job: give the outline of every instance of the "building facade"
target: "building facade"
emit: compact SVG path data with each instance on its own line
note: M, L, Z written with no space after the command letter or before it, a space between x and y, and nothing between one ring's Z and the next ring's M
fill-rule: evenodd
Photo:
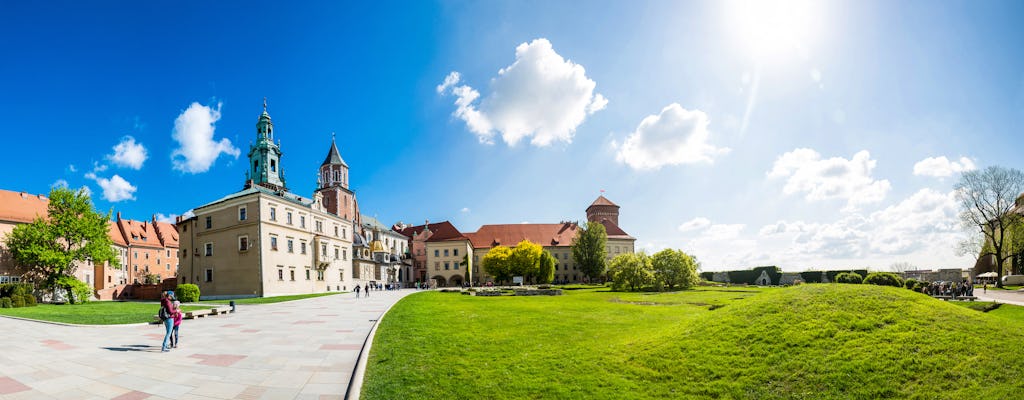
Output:
M242 190L194 209L193 216L179 219L177 226L181 249L181 267L178 275L179 283L197 283L204 298L256 297L352 290L352 286L387 280L387 270L379 267L391 264L391 257L374 257L378 254L393 254L383 244L377 252L373 246L379 235L368 241L362 225L355 193L348 185L349 170L333 139L325 159L318 169L318 184L311 199L290 192L286 184L280 146L274 142L274 130L272 121L265 108L257 123L256 142L250 147L247 178ZM387 243L397 240L388 236Z

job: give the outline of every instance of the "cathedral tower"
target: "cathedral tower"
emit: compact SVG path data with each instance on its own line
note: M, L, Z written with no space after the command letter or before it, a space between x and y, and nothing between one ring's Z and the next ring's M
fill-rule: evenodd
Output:
M325 210L341 217L359 223L358 205L354 193L349 187L349 167L341 157L332 134L332 143L327 155L319 170L318 179L318 187L316 191L322 195Z
M273 124L269 115L266 110L266 101L264 97L263 110L257 122L257 139L255 144L251 145L248 155L250 168L248 178L252 183L275 190L287 191L283 170L280 164L282 154L279 144L275 144L273 140Z

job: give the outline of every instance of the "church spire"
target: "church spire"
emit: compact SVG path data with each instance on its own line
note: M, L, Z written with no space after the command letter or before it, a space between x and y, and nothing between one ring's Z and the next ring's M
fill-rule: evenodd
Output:
M266 110L267 104L264 96L263 111L257 121L257 138L256 143L250 146L249 157L250 174L248 178L255 184L274 189L282 189L286 190L283 169L280 164L282 154L279 144L275 144L273 140L273 124L269 115Z

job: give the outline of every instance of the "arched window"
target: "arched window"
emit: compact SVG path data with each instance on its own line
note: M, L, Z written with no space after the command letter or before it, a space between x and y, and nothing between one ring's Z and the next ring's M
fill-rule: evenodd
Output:
M270 168L271 172L276 172L276 160L272 160L274 159L270 160Z

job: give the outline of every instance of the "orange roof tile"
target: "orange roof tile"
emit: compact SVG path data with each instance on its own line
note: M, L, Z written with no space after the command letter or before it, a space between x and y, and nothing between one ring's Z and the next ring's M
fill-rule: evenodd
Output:
M143 222L132 220L127 220L118 218L118 222L125 237L129 244L136 246L163 247L160 242L155 229L152 223L147 221Z
M108 230L108 234L114 244L122 246L127 247L127 243L125 240L123 235L118 226L117 222L113 221L109 221Z
M619 207L619 206L615 204L602 195L600 195L588 208L595 206L612 206Z
M43 195L35 195L22 192L16 192L4 190L0 190L0 221L5 221L21 223L29 223L35 220L36 216L46 218L48 213L48 198Z
M529 240L542 246L569 246L576 234L577 227L576 223L568 222L554 224L509 224L483 225L477 232L465 234L472 243L474 248L488 248L498 245L513 247L523 240Z
M163 247L179 248L179 236L175 226L169 223L156 221L152 223L156 229L157 235Z

